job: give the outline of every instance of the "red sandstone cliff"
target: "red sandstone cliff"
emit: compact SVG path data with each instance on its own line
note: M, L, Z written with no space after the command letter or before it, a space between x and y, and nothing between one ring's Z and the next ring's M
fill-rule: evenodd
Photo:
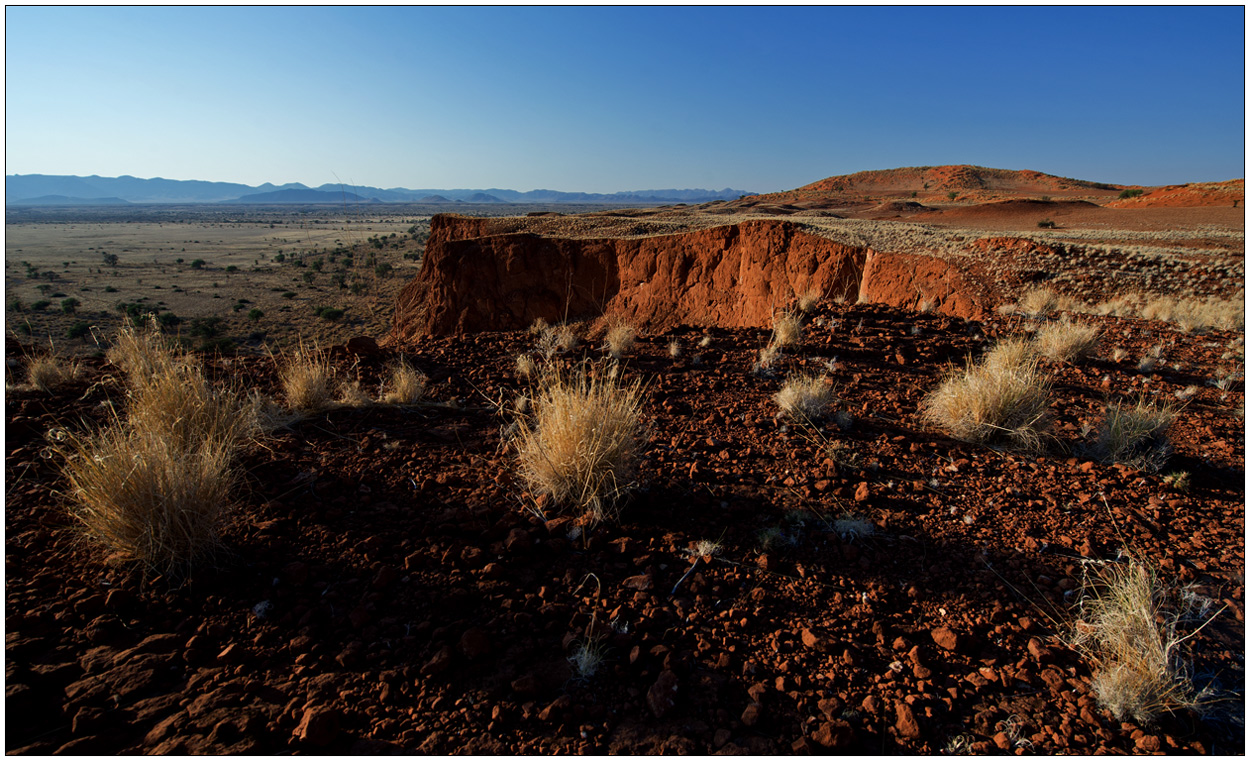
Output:
M546 237L524 232L491 233L498 221L441 215L434 217L422 271L400 292L389 342L404 342L421 335L524 329L540 316L550 322L618 316L641 328L657 331L679 324L748 327L771 325L773 310L787 305L795 295L816 287L828 295L912 307L925 298L935 301L939 312L966 317L979 316L987 305L970 290L967 279L953 264L934 257L884 252L840 244L785 221L760 220L672 235L610 239Z

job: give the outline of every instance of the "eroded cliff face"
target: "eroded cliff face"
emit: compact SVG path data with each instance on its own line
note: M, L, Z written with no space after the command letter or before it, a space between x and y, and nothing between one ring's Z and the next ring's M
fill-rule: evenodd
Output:
M927 297L943 313L968 317L980 314L981 308L967 290L963 275L948 262L934 257L884 252L843 244L806 232L793 223L776 220L756 220L680 234L629 238L559 238L523 232L491 233L492 220L440 215L433 218L422 271L400 292L390 342L404 342L423 335L527 328L537 317L552 322L593 319L610 314L643 329L658 331L680 324L731 327L770 326L774 310L788 305L795 295L817 287L829 298L863 299L911 308Z

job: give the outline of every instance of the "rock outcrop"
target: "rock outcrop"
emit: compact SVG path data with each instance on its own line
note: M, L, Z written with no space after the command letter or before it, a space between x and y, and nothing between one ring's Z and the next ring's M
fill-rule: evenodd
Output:
M423 268L399 295L390 343L403 342L422 335L524 329L538 317L553 322L615 316L647 330L662 330L677 324L753 327L770 325L774 310L787 306L796 295L817 287L827 296L912 307L926 298L942 313L966 317L980 316L985 308L971 293L961 272L952 262L924 255L883 252L842 243L805 231L800 225L780 220L757 220L677 234L619 238L559 237L522 232L492 233L496 221L439 214L433 218Z

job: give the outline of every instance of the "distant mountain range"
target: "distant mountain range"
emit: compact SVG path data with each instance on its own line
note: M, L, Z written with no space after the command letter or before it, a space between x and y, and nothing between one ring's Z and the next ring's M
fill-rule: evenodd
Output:
M523 192L507 189L410 189L326 184L313 189L299 183L252 186L236 183L141 178L31 174L27 175L5 175L5 206L38 205L91 205L129 203L163 204L212 203L266 204L419 203L557 203L644 204L702 203L718 200L732 200L751 193L741 190L665 189L619 192L610 194L571 192L541 189Z

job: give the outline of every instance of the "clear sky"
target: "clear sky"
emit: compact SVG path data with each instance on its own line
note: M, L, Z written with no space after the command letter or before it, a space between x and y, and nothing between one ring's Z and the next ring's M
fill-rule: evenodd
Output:
M859 170L962 163L1033 170L1094 181L1150 185L1245 177L1245 10L1240 6L1217 7L869 8L308 8L6 7L6 173L123 175L275 184L341 182L382 187L548 189L599 192L676 187L776 191Z

